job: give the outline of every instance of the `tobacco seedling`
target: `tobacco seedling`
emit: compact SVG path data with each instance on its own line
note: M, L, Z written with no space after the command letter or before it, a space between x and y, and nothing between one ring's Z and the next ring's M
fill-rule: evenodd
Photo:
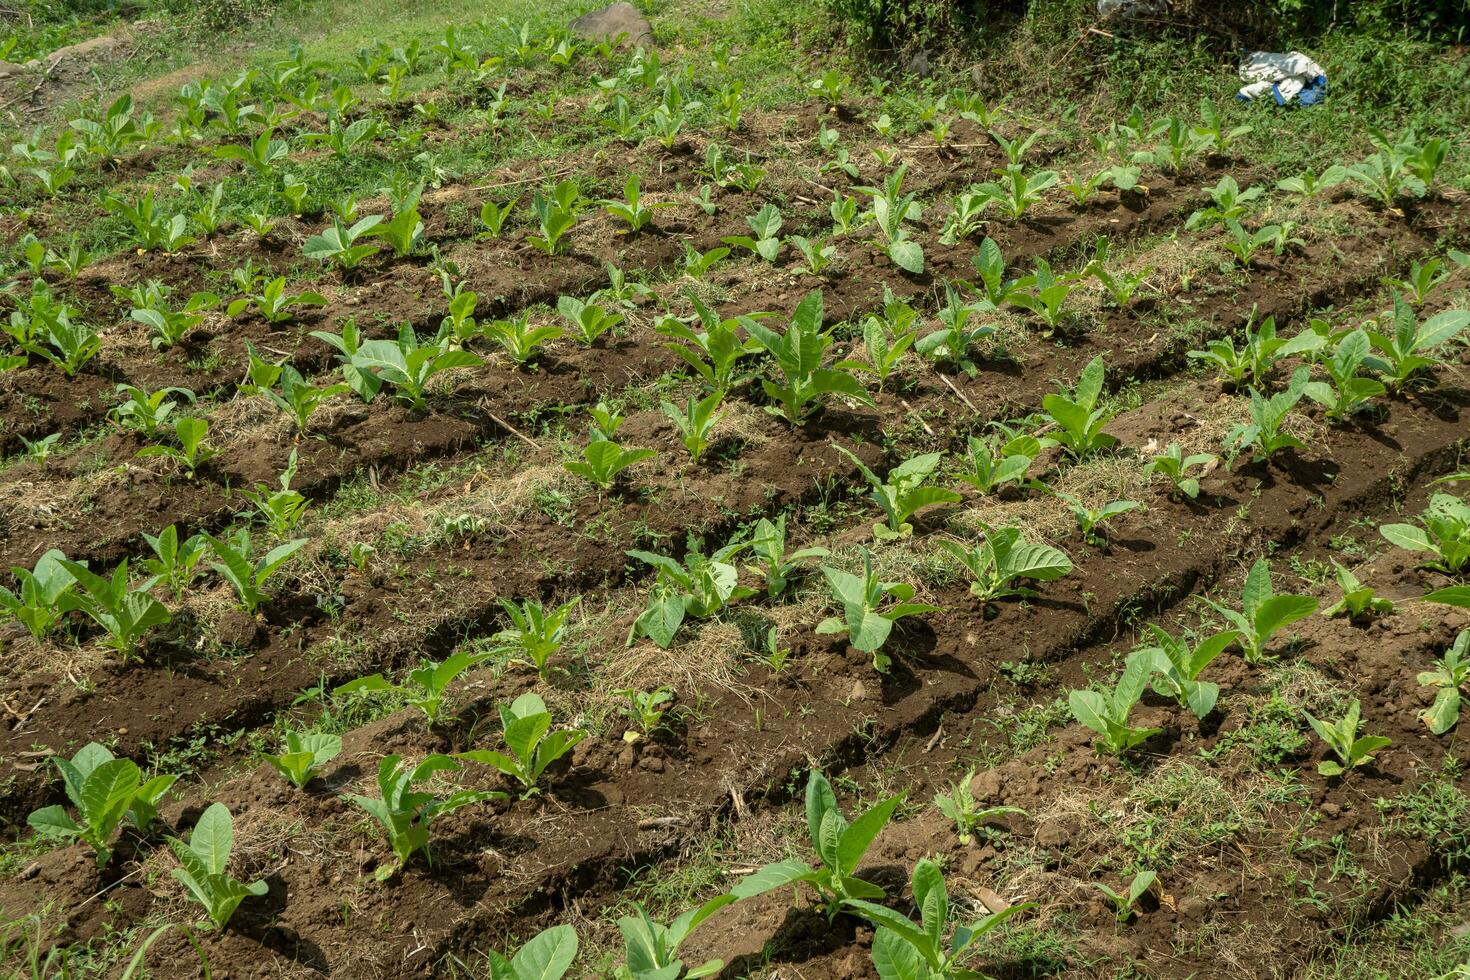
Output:
M1129 715L1141 696L1153 667L1152 652L1139 650L1130 655L1113 691L1074 690L1069 693L1068 703L1071 714L1076 720L1100 735L1095 743L1099 749L1119 756L1158 733L1161 729L1132 727L1128 723Z
M1116 307L1121 310L1127 308L1151 270L1147 267L1136 273L1110 270L1107 265L1110 243L1106 237L1099 237L1094 257L1082 271L1079 276L1084 278L1090 276L1097 280L1105 289Z
M1233 176L1227 174L1212 188L1206 189L1214 204L1210 207L1195 211L1186 219L1185 228L1191 231L1197 231L1230 221L1236 221L1246 216L1249 210L1247 205L1261 198L1265 191L1264 187L1257 185L1242 191Z
M207 292L193 292L182 309L172 310L160 298L147 308L132 309L130 313L131 318L150 327L153 333L151 344L156 349L166 349L180 342L187 333L199 325L204 320L204 313L218 305L219 298L216 294Z
M531 326L529 313L522 312L507 319L495 319L483 327L484 336L498 344L517 367L524 367L533 364L542 352L541 348L564 335L565 331L562 327L551 325Z
M396 386L398 399L414 411L421 411L426 405L425 389L430 379L443 371L480 365L484 362L479 356L463 350L447 350L434 343L420 344L411 324L406 321L400 325L398 340L370 340L362 343L351 357L352 366L361 373L375 375L379 382Z
M640 461L657 455L655 450L643 448L625 448L609 439L594 439L582 448L583 459L564 461L563 466L568 472L586 479L605 492L610 490L623 472Z
M567 621L580 602L580 596L550 610L546 609L540 601L531 598L521 605L503 597L498 600L511 624L491 637L497 643L506 644L496 652L512 654L511 661L518 660L534 667L542 680L550 680L549 659L561 646L565 638Z
M1228 128L1219 108L1209 99L1200 99L1199 110L1203 124L1194 128L1195 134L1207 140L1207 145L1213 153L1223 156L1228 154L1230 146L1237 140L1253 132L1255 127L1249 123Z
M1460 498L1449 494L1437 493L1433 495L1419 519L1422 528L1409 524L1391 524L1380 527L1380 534L1392 544L1410 551L1428 553L1437 559L1424 565L1456 576L1470 566L1470 505Z
M273 324L289 321L293 318L292 307L318 307L326 305L327 301L322 294L312 291L306 291L290 296L285 294L286 280L283 275L265 283L260 293L240 297L231 302L226 309L227 316L237 317L253 304L262 318Z
M74 820L59 803L33 811L27 818L27 825L44 837L81 840L93 849L98 867L106 865L111 857L110 842L113 834L126 819L138 831L146 831L155 817L158 802L177 778L172 775L157 775L145 782L137 765L132 760L115 758L112 752L95 741L81 747L70 761L58 755L51 758L61 774L66 795L77 813Z
M498 205L494 200L488 200L483 203L479 215L479 220L486 230L476 235L476 240L482 241L494 239L500 237L506 221L515 205L519 203L519 197Z
M1170 481L1176 491L1192 499L1197 498L1200 491L1198 475L1190 475L1189 471L1199 467L1207 467L1219 459L1211 453L1198 453L1185 456L1178 442L1171 442L1162 453L1158 454L1143 467L1142 475L1145 480L1157 475L1162 475Z
M1047 329L1041 333L1043 337L1050 337L1061 324L1065 314L1065 302L1073 290L1077 277L1068 275L1058 276L1054 274L1049 263L1043 258L1037 257L1035 261L1035 271L1017 282L1009 300L1012 305L1026 309L1041 318Z
M988 824L1000 822L1002 818L1012 815L1025 815L1025 811L1019 807L1007 806L980 807L974 797L972 787L975 770L971 769L965 774L964 778L950 785L947 792L936 794L933 801L936 808L947 818L954 822L959 841L963 845L968 846L974 841L977 834L986 835L992 833L987 828Z
M1022 578L1042 582L1058 580L1073 570L1073 564L1065 553L1051 546L1024 541L1019 528L994 528L982 525L983 539L980 544L968 548L959 542L942 538L936 543L972 576L970 592L984 602L1012 596L1031 598L1038 596L1036 591L1018 584Z
M1002 442L997 435L985 437L968 436L967 453L964 459L965 469L955 475L957 479L984 494L994 493L1008 483L1024 483L1031 464L1044 447L1055 444L1050 438L1042 439L1026 434L1018 434Z
M1321 615L1331 618L1346 613L1350 620L1359 621L1375 615L1385 615L1394 612L1394 603L1387 598L1377 597L1372 586L1364 586L1350 570L1333 560L1335 575L1342 597L1335 603L1321 610Z
M1113 906L1116 920L1121 923L1126 922L1135 915L1140 900L1154 885L1157 879L1156 871L1147 870L1135 874L1124 892L1120 893L1099 881L1092 884L1107 897Z
M651 691L645 692L629 688L621 689L614 692L628 699L629 704L622 708L623 713L637 725L642 734L633 731L625 732L623 739L632 742L649 735L661 726L668 707L674 699L674 689L666 684Z
M684 342L664 344L667 348L692 368L714 390L725 393L736 380L735 369L737 362L758 348L754 341L742 341L736 331L743 321L738 318L722 319L694 295L689 295L696 312L701 330L670 316L660 318L655 327L657 334Z
M724 961L715 959L688 969L677 956L678 948L696 927L717 911L736 900L730 893L715 897L697 908L685 912L667 926L651 918L641 904L635 904L636 916L622 916L617 923L624 940L626 963L614 973L617 980L694 980L719 973L724 968Z
M798 563L830 556L829 550L819 547L809 547L788 553L786 549L786 516L783 512L774 522L762 517L756 524L749 543L752 555L758 561L754 564L747 566L748 570L760 576L765 582L768 596L775 598L784 592L792 576L800 567Z
M874 536L879 540L890 540L912 535L913 529L910 519L919 509L933 504L958 502L962 497L952 490L925 484L937 468L944 454L936 452L915 456L890 469L886 477L881 479L852 452L840 446L833 446L852 461L872 489L871 497L887 518L887 523L873 525Z
M1010 301L1020 288L1019 280L1009 280L1005 279L1006 263L1001 249L993 239L986 237L981 241L977 253L971 260L979 282L971 285L982 295L983 300L995 309Z
M1411 305L1396 293L1394 307L1391 317L1391 330L1368 330L1368 337L1375 352L1367 357L1365 363L1382 374L1391 387L1400 388L1422 370L1444 363L1445 359L1432 353L1458 336L1470 323L1470 310L1446 310L1420 323Z
M1332 164L1319 175L1307 171L1295 176L1285 178L1279 181L1276 186L1278 190L1290 193L1297 193L1309 198L1317 197L1324 191L1340 184L1348 178L1347 168L1339 164Z
M979 369L968 354L973 346L996 333L996 327L989 325L970 326L970 320L983 309L979 305L962 303L953 287L945 283L946 303L938 312L942 327L916 340L913 348L924 356L943 363L974 377Z
M264 589L265 583L308 543L308 539L300 538L278 544L257 559L252 558L254 547L248 528L239 528L227 540L208 534L204 535L217 560L209 564L234 588L243 611L254 614L260 605L272 597Z
M422 850L429 859L429 825L438 817L467 805L487 800L505 798L506 794L495 791L457 790L444 797L413 787L439 772L460 770L461 766L455 759L444 755L430 755L417 765L405 764L399 755L389 754L380 760L377 778L380 796L373 798L350 793L344 796L370 814L382 825L398 863L377 868L375 878L385 881L406 865L413 854Z
M940 867L927 857L917 862L911 878L914 903L920 911L921 922L915 923L905 915L861 898L845 901L845 907L868 920L875 928L871 956L880 980L976 980L983 974L962 966L977 941L1014 916L1035 907L1035 903L1019 903L966 924L958 921L958 911L951 906Z
M688 243L684 242L685 255L683 269L683 274L696 280L701 279L718 263L730 254L730 249L722 246L702 253L692 247Z
M1386 393L1386 386L1376 379L1358 376L1357 372L1369 355L1370 343L1367 333L1358 327L1341 338L1330 356L1319 361L1330 377L1330 382L1312 381L1306 385L1304 391L1307 397L1327 408L1328 418L1343 419L1365 407L1374 398Z
M337 687L334 693L343 696L364 693L391 693L403 698L404 702L422 711L431 727L438 722L448 686L463 673L490 659L492 654L460 651L437 663L429 663L411 670L403 684L394 684L378 673L355 679Z
M382 251L378 245L358 244L359 239L366 237L383 221L383 216L374 214L364 217L349 226L340 219L334 219L333 225L322 232L307 239L304 245L304 252L307 258L335 262L345 270L355 269L361 262Z
M192 585L197 573L197 567L207 552L208 544L205 534L197 533L180 542L177 529L173 524L161 529L157 537L144 532L143 537L156 557L144 559L143 566L159 583L168 587L176 599L180 599Z
M63 603L64 596L75 587L76 580L64 563L65 554L57 549L50 549L40 556L31 570L13 566L11 570L18 583L17 593L0 586L0 609L25 627L35 639L41 639L54 628L67 608Z
M341 753L342 739L340 735L325 733L302 733L287 731L281 755L262 754L262 758L280 773L298 789L304 788L324 765Z
M193 899L203 906L210 919L217 928L223 929L245 897L266 895L268 887L262 879L246 884L230 876L226 870L233 845L233 823L228 809L221 803L215 802L204 810L192 831L188 842L172 837L167 840L181 866L172 870L172 876L184 885Z
M1018 220L1033 206L1041 201L1046 190L1059 182L1060 176L1056 171L1043 170L1027 175L1020 164L1014 163L994 171L1002 179L975 185L973 192L999 204L1013 220Z
M1417 680L1420 685L1435 688L1437 692L1431 706L1419 715L1434 735L1442 735L1458 723L1462 699L1461 689L1470 681L1470 630L1462 630L1451 647L1444 654L1433 670L1418 673Z
M577 956L579 943L575 929L570 924L560 924L544 930L523 945L514 955L509 958L493 950L488 951L489 980L562 980Z
M1355 698L1342 718L1334 722L1326 723L1304 710L1303 714L1313 729L1337 756L1337 761L1326 759L1318 763L1318 772L1327 777L1340 776L1372 761L1375 752L1391 744L1392 740L1384 736L1358 736L1360 721L1360 702Z
M1207 598L1207 604L1226 619L1237 631L1237 639L1248 663L1259 664L1266 660L1265 650L1273 635L1286 626L1310 616L1318 608L1318 599L1307 595L1275 594L1268 559L1261 558L1254 563L1246 577L1242 593L1241 610L1237 611Z
M576 336L585 344L590 346L603 334L622 323L625 318L621 313L609 311L595 302L585 302L570 296L562 296L558 298L557 308L559 313L571 326Z
M892 660L882 649L890 636L894 622L909 616L941 611L939 606L910 602L916 591L914 587L905 583L881 581L872 567L872 555L863 549L863 572L861 576L828 566L820 566L832 596L842 610L842 616L827 617L816 626L816 633L826 635L846 633L851 647L872 655L874 670L886 674Z
M885 307L883 315L871 315L864 320L862 332L866 361L850 357L838 363L837 368L870 374L877 378L880 392L907 352L917 340L918 313L908 304L895 299L885 285Z
M673 558L644 551L631 550L626 552L628 556L653 567L658 573L650 591L647 606L634 623L627 638L630 645L638 636L645 636L662 648L669 649L686 616L701 619L713 616L730 603L754 594L754 590L738 585L738 570L731 560L752 542L746 541L727 545L707 557L696 547L690 548L682 564Z
M640 193L640 178L635 172L629 176L625 184L623 201L604 199L597 201L609 214L627 223L631 232L636 233L652 221L656 210L673 207L673 202L644 203Z
M1202 721L1213 709L1219 697L1219 685L1197 679L1205 668L1225 651L1238 637L1237 631L1225 631L1207 638L1193 646L1184 638L1177 639L1156 624L1147 624L1155 645L1143 648L1152 658L1152 689L1161 696L1172 698Z
M1252 422L1237 424L1225 435L1224 449L1233 455L1251 448L1253 462L1266 462L1276 453L1288 448L1304 449L1305 443L1281 429L1289 414L1302 398L1308 383L1309 371L1308 367L1300 367L1295 371L1288 387L1267 399L1255 388L1250 389Z
M744 248L758 255L768 263L774 263L779 253L782 242L778 234L784 222L779 210L774 204L767 203L754 215L748 217L747 222L755 237L745 236L727 236L721 240L729 246Z
M536 783L547 768L567 753L587 735L580 728L551 731L552 717L543 700L536 693L528 692L519 696L511 705L499 707L504 739L511 755L491 750L473 750L458 754L458 758L489 765L518 781L523 788L522 800L537 792Z
M822 366L827 350L832 346L831 331L822 331L823 299L821 291L812 291L798 304L784 334L779 334L752 317L742 317L740 321L752 339L770 354L782 376L780 383L767 379L762 380L762 391L780 405L779 410L767 405L767 410L781 415L792 424L801 424L826 395L841 395L864 405L873 405L872 400L859 381L847 371L837 366L826 368Z
M1116 438L1101 431L1112 418L1114 413L1098 405L1104 383L1105 369L1101 355L1093 358L1083 370L1073 391L1045 395L1042 407L1060 429L1054 440L1078 460L1118 444Z
M922 216L922 207L917 201L917 194L913 192L906 194L902 193L902 184L906 171L906 165L900 165L885 178L883 187L855 187L856 191L870 196L872 206L868 216L878 228L889 259L906 272L916 275L922 274L924 267L924 254L921 245L910 237L904 222L919 220Z
M360 370L352 362L362 346L360 334L353 318L346 318L342 323L341 334L334 334L324 331L311 331L311 336L326 343L338 351L340 355L337 359L345 381L349 386L364 402L369 403L375 398L383 383L378 374L371 370Z
M62 609L80 611L97 623L109 635L110 643L125 661L136 650L139 640L153 626L169 622L171 617L167 609L148 593L156 581L151 578L132 585L128 572L128 559L122 559L110 579L93 573L83 564L58 557L57 562L75 579L78 588L63 593L58 601Z
M1100 548L1105 542L1105 538L1097 532L1104 523L1117 516L1141 508L1142 504L1136 501L1114 500L1096 508L1088 507L1079 497L1057 490L1054 494L1064 501L1073 515L1084 543Z
M256 392L274 405L291 419L297 433L303 435L308 432L310 419L326 401L338 395L351 391L351 387L345 383L316 386L308 383L295 368L288 364L283 366L279 380L279 392L269 387L257 387Z
M305 515L310 502L305 496L290 487L298 468L297 449L292 449L286 466L278 477L279 489L273 489L263 483L257 483L254 489L240 491L241 495L255 507L257 516L262 520L271 536L275 538L285 537L297 526Z
M1452 272L1445 269L1443 260L1439 258L1431 258L1426 262L1412 261L1409 275L1405 280L1385 276L1379 281L1397 293L1402 293L1413 306L1422 305L1435 289L1450 278Z
M286 141L273 139L273 129L265 128L255 138L245 145L225 144L214 148L212 152L214 156L222 160L235 160L246 164L258 174L269 175L277 161L286 159L289 153L289 146Z
M902 793L881 800L849 823L840 810L831 784L822 773L813 768L809 776L805 794L806 823L810 841L819 863L815 868L798 859L790 859L765 866L741 879L729 893L737 899L746 899L780 888L806 882L816 891L830 922L853 899L880 900L886 896L881 888L854 875L865 854L903 799Z
M661 401L661 410L674 423L680 434L682 442L691 455L693 462L697 464L709 444L711 434L719 421L725 417L725 413L715 414L723 398L723 394L717 391L701 399L691 397L683 409L668 401Z
M814 242L802 236L788 236L786 241L797 249L806 264L806 271L813 276L821 276L836 255L836 247L819 240Z
M540 236L528 236L526 240L532 245L548 255L558 255L562 250L562 239L577 224L577 217L582 207L582 200L577 186L572 180L562 180L546 191L539 189L533 192L531 208L541 234Z

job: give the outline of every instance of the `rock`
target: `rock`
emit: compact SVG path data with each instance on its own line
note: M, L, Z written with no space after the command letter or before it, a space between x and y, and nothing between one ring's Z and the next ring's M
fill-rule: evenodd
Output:
M1042 847L1058 849L1063 847L1069 842L1074 840L1079 829L1074 819L1067 817L1061 817L1048 820L1038 825L1035 835L1035 842Z
M656 773L660 773L664 771L665 767L664 760L655 756L646 756L639 760L639 765L643 770Z
M976 800L989 804L997 803L1002 799L1003 787L1003 776L998 770L991 769L976 774L971 783L971 791Z
M607 38L616 41L620 47L652 46L653 40L651 25L641 12L629 2L618 2L576 18L569 25L570 30L579 36L589 39Z
M926 49L921 49L908 57L906 65L907 71L921 79L931 78L934 74L934 68L930 58L929 53Z
M0 60L0 79L14 75L20 74L28 70L25 65Z
M86 40L55 50L45 57L49 67L64 58L86 61L91 60L102 60L116 52L120 45L119 39L108 34Z

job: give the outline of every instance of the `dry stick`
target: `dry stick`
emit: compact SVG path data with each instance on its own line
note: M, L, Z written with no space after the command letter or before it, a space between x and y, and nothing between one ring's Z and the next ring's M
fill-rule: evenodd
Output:
M497 189L542 180L558 179L572 173L574 168L566 168L548 176L534 175L500 183L478 186L470 188L471 191L479 191Z
M62 62L66 60L66 56L64 55L52 62L40 79L29 91L13 97L0 105L0 110L6 109L13 104L22 100L28 100L36 95L49 79Z
M972 411L979 415L978 410L970 400L944 375L937 370L933 373Z
M496 423L538 451L542 448L533 440L521 432L504 420L482 403L479 407Z

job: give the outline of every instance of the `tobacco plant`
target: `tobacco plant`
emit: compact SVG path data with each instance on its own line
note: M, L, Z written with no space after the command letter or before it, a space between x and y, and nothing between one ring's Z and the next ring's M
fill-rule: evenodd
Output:
M1121 893L1098 881L1092 884L1108 898L1113 907L1116 920L1121 923L1127 921L1133 917L1140 900L1154 885L1157 879L1156 871L1146 870L1135 874L1125 891Z
M645 204L640 193L640 178L635 172L629 176L624 187L624 201L603 199L596 202L614 217L623 220L629 227L629 231L635 233L651 222L656 210L675 206L672 202L661 202L650 204Z
M1311 727L1337 756L1337 760L1326 759L1318 763L1318 772L1327 777L1339 776L1372 762L1375 752L1391 744L1391 739L1384 736L1358 736L1360 724L1360 702L1355 698L1342 718L1331 722L1323 722L1308 712L1303 713Z
M542 680L550 680L549 658L561 647L565 637L567 620L580 603L580 596L549 610L539 600L531 599L519 604L502 597L498 601L511 624L497 633L491 639L505 645L496 652L510 654L513 660L519 660L534 667Z
M1233 455L1250 448L1254 462L1266 462L1276 453L1288 448L1304 449L1305 443L1284 431L1283 427L1291 411L1301 400L1308 384L1309 368L1301 367L1295 371L1288 387L1268 399L1254 388L1250 389L1250 422L1236 425L1225 435L1224 448Z
M520 783L523 789L522 800L537 792L537 782L548 767L567 753L588 734L579 728L551 731L552 715L541 698L532 691L519 696L510 706L501 705L499 709L503 730L503 737L510 754L489 750L475 750L459 753L457 757L491 766Z
M540 355L545 345L562 337L566 333L563 328L553 325L532 326L529 313L522 312L507 319L496 319L484 325L482 331L485 337L499 345L514 364L519 367L525 367L534 363Z
M399 755L389 754L380 760L377 778L380 796L375 798L349 793L344 797L362 808L381 824L398 863L379 867L374 876L385 881L405 866L413 854L421 850L429 857L429 828L432 821L449 812L477 802L505 798L506 794L496 791L458 790L443 796L414 787L438 773L459 770L461 766L455 759L444 755L431 755L416 765L406 764Z
M831 784L821 772L813 768L809 776L805 794L806 828L818 862L816 867L798 859L790 859L765 866L741 879L729 893L737 899L746 899L780 888L805 883L813 886L830 922L854 899L880 900L886 896L880 887L854 875L867 851L903 799L902 793L882 799L849 823L840 810Z
M752 544L749 540L730 544L706 556L696 547L690 548L682 563L670 557L637 550L625 552L628 556L653 567L658 572L645 609L634 622L627 639L630 644L639 636L645 636L662 648L669 649L686 616L701 619L711 617L733 602L753 594L753 590L738 585L738 569L730 560Z
M158 775L144 781L137 765L132 760L115 758L112 752L95 741L80 748L70 761L56 754L52 760L62 777L66 795L76 812L76 818L69 816L62 805L51 805L32 812L27 819L27 825L44 837L81 841L92 848L98 866L105 866L111 858L111 837L125 821L141 832L146 831L155 818L158 802L177 779L175 775Z
M197 533L181 541L176 526L170 525L161 530L157 536L142 533L145 540L156 557L144 559L142 565L159 583L169 588L175 600L181 599L191 586L198 573L196 569L208 550L208 543L204 534Z
M958 839L961 844L967 846L973 842L977 833L987 835L991 833L986 826L1012 815L1026 815L1023 809L1011 806L981 807L974 797L972 787L975 770L971 769L959 780L949 786L947 792L937 793L934 798L934 805L945 817L955 823Z
M1382 374L1389 386L1398 390L1422 371L1446 363L1445 357L1432 353L1456 338L1470 323L1470 311L1450 310L1439 313L1420 323L1410 303L1395 292L1394 308L1390 320L1391 329L1369 330L1368 337L1374 351L1364 361L1368 366Z
M254 614L261 604L271 598L271 594L264 591L265 584L309 541L304 537L280 543L257 558L253 558L255 548L248 528L239 528L225 540L206 533L205 538L217 560L209 563L234 589L243 611Z
M9 617L22 624L35 639L41 639L55 627L67 609L62 600L76 585L76 579L66 567L64 553L56 548L42 553L31 570L12 566L11 571L18 583L16 593L0 586L0 607Z
M1061 491L1054 493L1066 503L1073 516L1083 540L1087 544L1100 547L1105 543L1105 539L1097 531L1104 523L1122 514L1139 509L1143 506L1140 502L1125 500L1114 500L1095 508L1088 506L1077 496Z
M975 942L1014 916L1036 907L1036 903L1017 903L966 924L959 919L958 910L951 905L940 867L928 858L921 858L915 865L911 880L914 903L920 913L920 922L916 923L903 914L862 898L855 898L844 903L847 909L868 920L875 928L871 956L880 980L976 980L984 975L960 965L969 958Z
M798 304L784 334L779 334L752 317L743 317L740 321L752 339L770 354L781 377L780 382L762 379L762 390L781 407L766 409L782 415L790 424L801 424L827 395L839 395L865 405L874 403L858 380L840 366L823 367L826 353L832 344L831 331L822 331L823 301L821 291L812 291Z
M343 696L364 693L389 693L402 697L404 702L421 710L430 726L438 722L448 686L463 673L490 659L492 654L460 651L437 663L429 663L411 670L402 684L395 684L389 681L379 672L350 681L336 688L334 693Z
M380 252L381 248L377 245L359 244L359 240L370 235L383 220L383 216L374 214L364 217L347 226L341 219L334 219L333 225L306 240L303 250L307 258L334 262L345 270L355 269L366 259Z
M135 308L130 311L131 319L149 326L153 333L151 344L156 349L166 349L180 342L186 334L202 323L205 313L218 305L219 299L216 294L207 292L193 292L182 308L171 310L161 297L146 308Z
M938 467L943 453L928 453L913 457L890 469L882 480L852 452L843 447L833 446L852 461L872 489L871 497L888 520L886 524L880 523L873 526L874 537L880 540L890 540L912 535L913 529L910 519L919 509L933 504L958 502L960 495L951 490L925 484Z
M1392 544L1410 551L1427 553L1436 560L1425 563L1426 567L1437 569L1451 575L1457 575L1470 567L1470 505L1460 498L1450 494L1435 493L1419 518L1420 526L1408 524L1390 524L1380 527L1380 534Z
M544 930L527 942L510 958L491 949L487 954L490 980L562 980L577 956L579 944L575 930L571 925L561 924Z
M809 547L790 552L786 550L786 516L783 512L774 523L763 516L757 523L751 535L749 546L756 563L748 566L748 570L760 576L765 582L768 596L774 599L784 592L792 576L800 567L798 563L829 556L829 550L819 547Z
M725 417L725 413L716 414L724 395L717 391L701 399L691 397L683 408L666 400L660 403L663 412L674 424L686 449L690 452L692 460L696 465L709 445L712 432L719 421Z
M838 363L837 368L870 374L877 378L880 392L907 352L917 341L918 313L909 305L893 297L885 285L885 305L883 315L870 315L864 320L862 329L863 345L867 360L850 357Z
M1420 672L1417 677L1419 685L1436 689L1435 699L1430 707L1419 716L1434 735L1442 735L1458 723L1462 699L1461 689L1470 681L1470 630L1461 630L1455 641L1432 670Z
M1176 638L1155 624L1148 624L1147 628L1154 642L1143 650L1152 657L1152 688L1160 696L1172 698L1202 721L1213 709L1219 697L1219 686L1213 683L1199 680L1200 674L1238 638L1238 632L1231 630L1221 632L1192 645L1184 638Z
M983 540L977 545L968 547L957 541L942 538L936 543L960 566L970 573L973 580L969 591L984 602L1012 596L1031 598L1039 594L1033 590L1017 583L1023 579L1045 582L1059 579L1072 571L1073 565L1065 553L1051 546L1025 541L1019 528L996 528L982 526Z
M110 643L125 661L134 653L141 639L153 626L169 622L171 617L167 609L148 593L155 583L152 577L134 585L129 575L127 557L121 560L110 578L93 573L84 564L61 558L56 559L76 582L77 587L62 594L59 600L62 609L79 611L90 618L108 634Z
M426 406L426 386L435 375L451 369L477 366L483 363L481 357L462 350L447 350L434 343L421 344L409 322L405 321L400 326L397 340L371 340L361 343L351 357L352 366L360 373L375 375L378 382L394 385L399 400L416 412Z
M611 490L621 474L640 461L657 455L655 450L643 448L626 448L608 438L592 440L581 449L583 459L564 461L563 466L568 472L586 479L604 492Z
M341 753L342 739L340 735L325 733L302 733L287 731L281 755L262 753L261 757L280 773L298 789L304 788L324 765Z
M1101 355L1094 357L1085 367L1072 391L1045 395L1042 406L1060 430L1054 439L1075 458L1080 460L1117 444L1116 438L1101 431L1112 418L1114 413L1098 405L1102 392L1105 370Z
M718 958L688 969L677 955L678 948L695 928L717 911L736 900L732 894L724 894L682 914L667 926L652 919L642 904L635 904L636 915L622 916L617 923L625 944L625 963L613 976L618 980L693 980L718 974L725 964Z
M939 606L910 602L916 591L910 584L880 581L872 566L872 555L864 548L862 574L858 575L828 566L820 566L832 596L842 611L842 615L825 618L816 626L816 633L826 635L846 633L851 647L872 655L874 669L881 673L887 673L892 660L883 650L895 622L905 617L941 611Z
M778 234L784 222L779 210L772 203L767 203L754 215L748 217L747 222L754 236L728 236L722 239L725 244L734 247L744 248L754 253L769 263L774 263L779 253L782 242Z
M265 283L260 293L243 296L232 301L226 308L227 316L237 317L253 305L261 317L271 324L287 322L293 318L292 307L318 307L326 305L327 300L322 294L312 291L304 291L291 296L286 294L286 280L283 275Z
M973 346L996 333L996 327L989 325L970 326L970 320L983 309L975 304L962 303L952 285L945 283L946 305L937 312L942 326L914 342L914 349L924 356L943 363L974 377L979 370L968 354Z
M917 275L922 273L924 268L924 255L921 245L911 237L904 223L919 220L922 216L922 207L917 201L917 193L904 194L901 189L907 166L902 164L887 176L882 187L855 187L856 192L868 195L871 200L871 209L868 216L878 227L886 253L891 261L905 271Z
M216 928L223 929L244 898L264 896L268 890L266 882L259 880L246 884L229 875L227 869L234 838L231 815L224 804L216 802L207 807L198 819L187 843L179 838L169 837L169 844L180 864L171 874L184 885L193 899L202 905Z
M1319 361L1329 376L1330 382L1312 381L1306 384L1304 392L1307 397L1326 407L1328 418L1341 420L1363 409L1374 398L1386 393L1386 386L1377 379L1359 376L1357 372L1364 364L1369 355L1370 343L1367 333L1360 328L1353 330L1340 339L1331 354Z
M967 452L963 460L966 467L955 475L957 479L984 494L994 493L1009 483L1023 484L1032 462L1042 449L1055 444L1050 438L1040 438L1027 434L1018 434L1001 441L1001 436L993 435L984 438L973 436L967 437Z
M1218 460L1216 455L1208 453L1198 453L1185 456L1178 442L1171 442L1162 453L1158 454L1143 467L1142 475L1145 480L1157 475L1163 475L1173 486L1175 491L1191 499L1197 498L1200 491L1198 475L1190 475L1190 471L1200 467L1206 467Z
M1267 660L1265 650L1272 637L1282 628L1310 616L1318 608L1318 600L1312 596L1275 593L1271 578L1269 561L1263 558L1257 560L1250 569L1244 582L1240 611L1206 598L1207 604L1226 619L1237 631L1237 640L1248 663L1258 664Z
M1349 570L1334 560L1335 576L1342 597L1335 603L1321 610L1321 615L1331 618L1346 613L1350 620L1358 621L1376 615L1393 613L1395 607L1393 602L1387 598L1377 597L1372 586L1366 586Z
M1153 669L1153 653L1141 650L1129 655L1124 669L1112 691L1074 690L1069 693L1069 708L1074 719L1098 733L1097 748L1119 756L1158 733L1161 729L1133 727L1128 723L1129 715L1141 696Z
M590 346L602 335L622 323L625 318L623 314L608 310L594 302L585 302L570 296L562 296L558 298L557 308L559 313L570 325L576 336L585 344Z
M562 239L576 224L578 216L584 205L576 184L570 180L563 180L544 191L540 189L533 192L531 209L541 234L529 236L526 241L548 255L557 255L563 251Z

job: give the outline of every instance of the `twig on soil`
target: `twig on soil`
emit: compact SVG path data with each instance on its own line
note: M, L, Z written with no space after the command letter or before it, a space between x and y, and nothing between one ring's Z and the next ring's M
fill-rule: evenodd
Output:
M973 412L978 414L978 410L970 400L944 375L936 371L935 373L946 386Z
M685 822L684 818L676 816L665 816L661 817L646 818L639 821L637 829L641 830L660 829L675 826L682 826Z
M473 191L479 191L496 189L533 182L539 180L554 180L563 177L572 172L573 168L566 168L548 176L534 175L494 184L483 185L469 188Z
M907 400L899 398L900 402L913 418L917 420L928 435L935 436L934 430L929 425Z
M479 406L494 422L538 451L542 448L538 443L521 432L488 408L483 398Z
M62 62L66 60L66 56L64 55L52 61L46 71L33 87L28 91L13 97L0 105L0 110L6 109L17 102L24 100L28 100L36 95L49 79Z
M931 753L940 742L944 734L942 723L936 730L934 734L923 749L924 754Z

